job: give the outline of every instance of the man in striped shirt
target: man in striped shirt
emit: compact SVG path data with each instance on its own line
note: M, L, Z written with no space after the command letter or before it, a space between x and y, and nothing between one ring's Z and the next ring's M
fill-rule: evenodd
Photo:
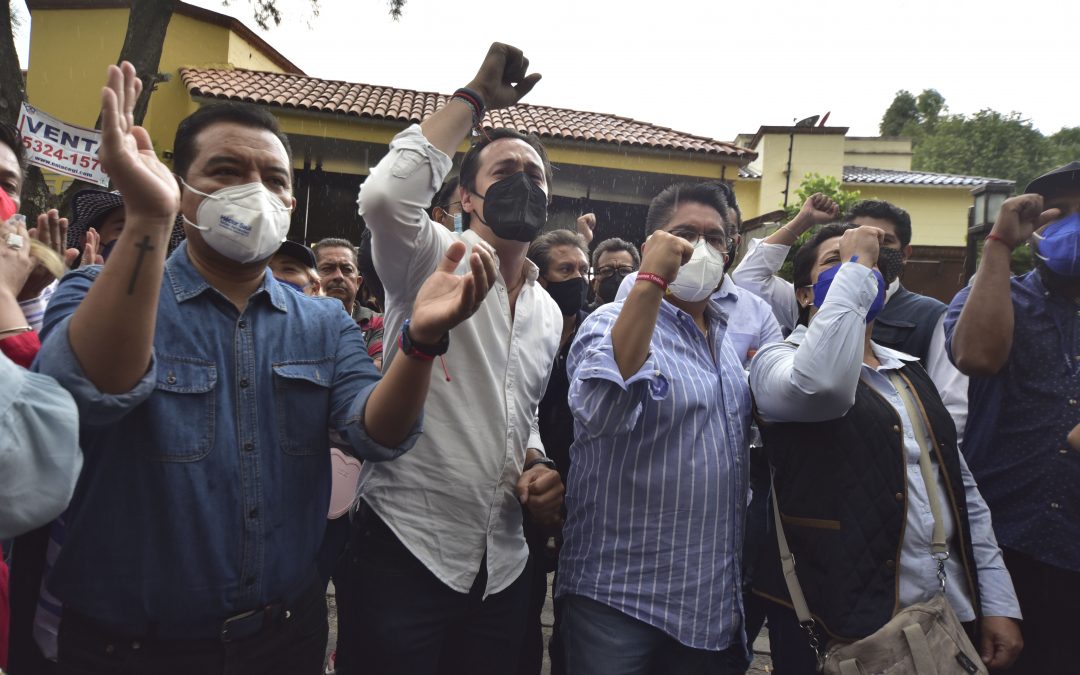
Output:
M601 307L584 322L570 351L568 370L571 380L569 399L576 423L570 475L565 502L568 511L557 586L569 672L618 674L646 672L711 673L742 672L745 653L739 563L747 486L746 436L750 417L750 396L740 356L725 337L730 309L710 297L722 282L735 223L726 195L714 184L671 186L651 202L646 224L651 232L637 279L627 298Z

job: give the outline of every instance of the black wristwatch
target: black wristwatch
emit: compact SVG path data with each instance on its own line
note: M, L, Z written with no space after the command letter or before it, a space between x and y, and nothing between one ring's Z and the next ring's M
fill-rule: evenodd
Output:
M557 471L557 466L554 460L547 457L541 456L525 463L522 472L524 473L535 466L540 465L548 466L547 467L552 470Z
M406 319L403 324L399 338L399 346L403 354L414 358L418 358L422 360L432 360L436 357L444 354L448 351L449 343L449 333L444 334L440 341L434 345L423 345L413 342L409 334L410 319Z

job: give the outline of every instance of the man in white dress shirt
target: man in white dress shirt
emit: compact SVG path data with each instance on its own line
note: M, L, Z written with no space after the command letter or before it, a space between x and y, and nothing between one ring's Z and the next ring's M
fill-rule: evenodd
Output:
M451 158L487 110L514 105L539 79L519 49L495 43L474 79L428 119L399 133L362 187L358 205L372 236L373 260L386 292L386 365L396 358L441 359L425 410L424 433L403 464L365 469L343 583L338 584L339 630L338 673L513 673L525 630L528 601L528 551L523 534L522 506L537 523L558 523L564 487L552 462L544 456L536 424L537 406L546 386L564 322L558 306L537 282L538 270L526 257L527 248L546 223L551 174L546 154L536 138L504 129L486 130L461 163L459 196L469 228L458 234L431 220L425 211L451 167ZM413 345L404 329L413 296L454 240L493 251L499 272L494 289L474 315L451 332L448 344Z

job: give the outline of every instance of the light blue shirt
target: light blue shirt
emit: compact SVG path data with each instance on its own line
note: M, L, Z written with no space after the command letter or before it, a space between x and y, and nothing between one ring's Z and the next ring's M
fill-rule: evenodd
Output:
M0 450L0 539L11 538L44 524L62 513L72 496L84 459L78 441L78 414L72 396L51 377L25 370L0 353Z
M566 499L567 514L556 596L574 594L588 597L655 627L694 649L722 650L743 640L740 560L747 487L747 434L751 409L749 393L741 358L726 339L729 318L715 299L706 308L708 337L698 328L692 317L668 302L661 303L648 357L639 372L624 380L613 357L611 331L624 304L621 300L602 306L584 321L572 346L567 367L571 380L569 400L576 421Z

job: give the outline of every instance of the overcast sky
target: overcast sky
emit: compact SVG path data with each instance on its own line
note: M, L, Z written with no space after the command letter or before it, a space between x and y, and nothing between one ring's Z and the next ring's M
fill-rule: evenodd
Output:
M311 76L448 93L470 80L492 40L505 41L521 48L544 77L525 102L615 114L727 141L739 133L831 111L829 126L849 126L853 135L877 135L880 118L898 90L939 89L952 112L971 113L983 108L1021 112L1045 133L1080 124L1076 28L1080 23L1080 3L1075 0L892 0L814 0L805 2L702 0L547 0L541 1L409 0L399 22L389 17L385 0L321 0L319 16L312 16L309 0L277 0L284 14L282 25L265 32L255 28L248 0L233 0L227 8L218 0L188 0L194 4L238 17ZM26 19L18 42L25 67L30 21Z

